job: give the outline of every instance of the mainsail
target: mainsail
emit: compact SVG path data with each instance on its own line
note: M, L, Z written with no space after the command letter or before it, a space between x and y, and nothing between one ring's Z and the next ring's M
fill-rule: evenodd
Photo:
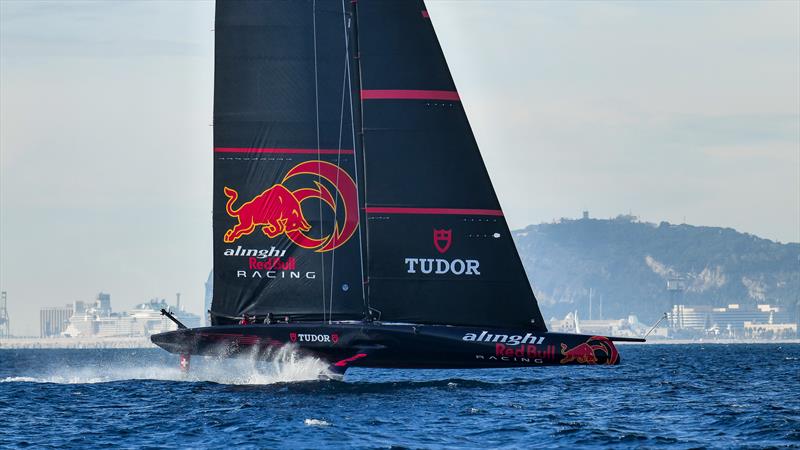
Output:
M227 323L243 315L289 316L293 320L379 319L384 322L519 327L542 332L546 329L426 9L422 0L292 1L217 1L214 127L214 323Z
M214 105L214 295L212 307L213 323L224 323L242 315L276 315L313 320L363 318L365 306L361 257L357 163L354 149L351 98L352 84L348 73L347 26L340 2L248 1L218 1L216 12L215 96Z

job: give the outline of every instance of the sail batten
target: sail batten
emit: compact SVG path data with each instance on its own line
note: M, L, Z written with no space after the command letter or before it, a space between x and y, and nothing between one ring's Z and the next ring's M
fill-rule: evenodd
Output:
M460 101L460 97L456 91L439 90L393 89L373 89L369 90L361 90L361 99L368 100L406 99L409 100L433 100Z
M365 209L368 214L404 214L437 215L462 215L471 216L475 215L494 216L503 216L502 210L480 209L441 208L426 208L404 207L382 206L367 206Z
M308 148L306 149L296 148L241 148L219 147L214 149L214 152L219 153L267 153L290 154L345 154L350 155L354 154L354 150L350 149L326 149Z

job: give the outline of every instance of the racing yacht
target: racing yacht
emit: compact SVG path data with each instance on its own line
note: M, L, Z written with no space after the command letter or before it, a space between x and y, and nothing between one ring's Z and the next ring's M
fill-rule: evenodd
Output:
M215 28L213 227L214 276L210 326L180 329L151 336L152 343L181 356L181 366L188 370L190 355L230 356L267 354L289 344L296 352L323 358L338 375L352 367L413 368L471 368L620 363L614 341L639 339L548 332L480 152L423 0L256 0L217 0Z

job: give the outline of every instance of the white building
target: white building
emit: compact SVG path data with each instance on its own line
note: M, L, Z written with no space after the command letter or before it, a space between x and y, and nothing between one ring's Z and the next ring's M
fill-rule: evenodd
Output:
M674 305L669 317L670 328L681 330L687 330L734 336L753 335L759 334L758 330L780 330L780 334L790 334L796 327L766 327L766 325L773 325L792 324L793 322L790 314L778 307L767 304L759 304L754 308L746 308L739 304L730 304L724 307Z
M82 302L75 302L74 312L66 329L62 334L69 337L146 337L150 335L177 329L177 325L160 313L161 309L172 309L164 299L154 299L148 302L137 305L135 309L122 313L112 313L110 306L110 296L105 297L103 302L98 301L93 305L87 308ZM174 316L188 327L198 327L200 323L200 317L182 310L172 311Z

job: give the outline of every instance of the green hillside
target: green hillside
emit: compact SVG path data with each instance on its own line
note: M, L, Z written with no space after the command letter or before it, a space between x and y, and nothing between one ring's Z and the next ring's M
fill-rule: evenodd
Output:
M800 243L782 244L726 228L644 223L631 216L621 216L610 220L586 219L571 220L563 219L556 223L534 225L512 232L545 318L560 317L573 310L579 310L579 317L588 318L590 287L592 291L592 318L617 318L636 313L644 321L653 321L670 308L673 300L682 304L723 306L732 303L751 305L766 303L781 305L794 313L800 301ZM667 291L668 280L681 290Z

